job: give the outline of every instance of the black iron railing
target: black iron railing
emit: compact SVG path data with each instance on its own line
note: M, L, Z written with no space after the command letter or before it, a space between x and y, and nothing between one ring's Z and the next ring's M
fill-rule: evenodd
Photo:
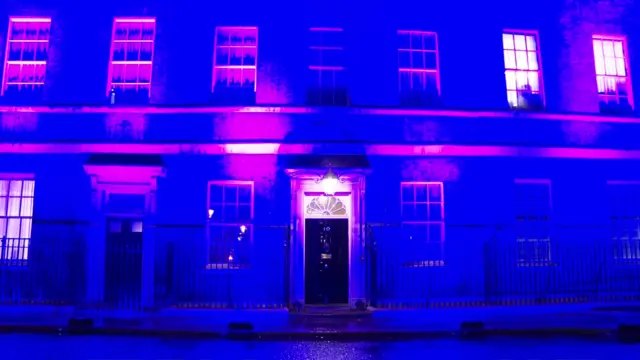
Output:
M434 244L419 244L403 239L402 224L369 224L368 229L368 276L372 305L380 307L429 307L454 306L522 305L579 302L594 302L640 300L640 257L634 257L626 244L622 248L618 240L606 240L606 234L609 229L605 227L587 227L555 226L552 232L553 237L541 239L518 239L512 226L454 225L447 227L448 236L443 245L443 257L416 259L417 254L433 254L421 248ZM530 256L532 253L545 256Z

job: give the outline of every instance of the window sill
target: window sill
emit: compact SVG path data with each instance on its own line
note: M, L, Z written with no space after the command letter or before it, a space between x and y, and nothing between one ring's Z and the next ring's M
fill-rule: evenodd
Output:
M517 262L517 267L525 268L529 268L536 267L534 268L545 267L556 267L557 263L550 261L537 261L533 262L521 261L522 262Z
M210 263L205 266L205 270L210 271L218 271L216 270L225 271L233 271L249 269L251 267L248 265L239 264L217 263Z
M444 260L423 260L425 261L421 261L407 262L403 263L403 267L406 268L437 268L446 266Z
M0 260L0 270L8 269L23 270L27 269L28 261L26 260Z
M614 259L615 265L620 266L640 266L640 259L638 258L632 258L630 259Z

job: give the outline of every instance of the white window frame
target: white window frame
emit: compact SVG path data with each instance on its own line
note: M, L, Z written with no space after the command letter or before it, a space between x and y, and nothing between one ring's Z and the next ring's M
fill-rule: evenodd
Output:
M446 239L445 236L445 209L444 182L440 181L404 181L400 183L401 226L403 229L405 225L421 225L426 227L427 235L427 246L431 243L429 238L431 234L429 227L437 225L440 229L440 254L439 259L428 259L413 261L403 265L416 268L431 267L435 267L444 266L444 248ZM427 218L422 220L405 220L404 207L411 203L414 207L418 204L426 205L427 211ZM437 185L440 189L440 201L430 201L429 185ZM431 220L430 212L430 204L439 204L441 209L440 220ZM416 186L424 186L427 198L425 202L416 202ZM413 201L404 201L403 196L403 191L405 186L411 186L414 191Z
M542 108L546 106L540 39L538 32L533 30L504 29L502 33L503 56L505 71L505 77L507 93L507 100L511 108L516 109L527 109L527 104L520 104L520 99L523 98L523 94L535 95L539 95ZM516 37L524 38L524 49L518 49ZM531 90L522 89L518 85L526 79L526 86L530 86ZM538 90L533 90L531 83L537 82ZM517 54L525 54L524 58L519 58ZM535 49L531 49L531 38ZM536 66L531 66L535 58ZM523 77L518 76L527 74Z
M592 41L594 54L595 72L599 100L614 98L619 105L621 97L616 88L616 94L612 95L600 92L605 90L606 85L605 83L608 78L614 80L622 78L625 79L627 90L626 98L632 110L634 107L634 102L631 73L629 59L629 54L627 42L627 38L624 36L600 35L594 35ZM612 42L614 47L614 54L613 59L615 69L607 69L607 56L604 52L603 42ZM620 51L622 51L622 58L615 53L615 44L620 43ZM595 44L599 41L602 48L600 54ZM624 74L620 76L620 67L622 67ZM604 62L599 66L599 60ZM616 72L612 75L610 72Z
M0 212L0 245L0 261L13 265L25 265L29 258L29 249L31 245L33 224L33 213L35 201L35 180L33 174L4 174L0 173L0 181L7 181L7 194L0 194L0 200L5 200L0 202L0 206L5 207ZM20 236L16 239L11 239L12 245L8 247L18 249L17 253L13 252L9 253L6 248L5 239L9 229L9 223L11 219L19 219L19 228ZM9 215L9 198L18 198L20 203L18 215ZM11 189L10 186L13 181L23 181L21 188L20 195L16 196L10 193ZM24 190L24 181L29 181L33 183L33 187L34 193L30 196L25 196L23 192ZM24 199L31 199L31 213L24 213L22 206ZM24 231L28 232L28 236L22 237ZM25 228L24 220L28 220L28 224ZM17 246L14 242L18 242Z
M109 60L107 86L106 93L108 98L112 88L119 87L123 89L128 87L135 86L138 92L140 86L148 87L148 96L151 97L153 70L153 64L155 52L155 43L157 31L157 23L155 17L115 17L113 21L111 42ZM142 32L140 39L131 40L127 39L116 39L117 23L137 23L142 24L149 23L153 23L153 39L142 39ZM127 60L126 57L127 52L126 47L127 43L139 43L140 47L138 51L138 58L142 50L142 44L147 43L151 43L151 60ZM130 66L137 66L138 80L134 83L130 83L126 82L126 68ZM114 60L114 54L117 43L125 44L125 58L124 60ZM119 66L123 66L123 81L118 83L113 83L114 70L114 66ZM139 73L141 66L149 66L149 82L140 82Z
M9 25L7 35L2 85L0 89L0 96L3 96L9 86L31 86L33 91L36 86L44 86L46 81L46 76L49 53L49 47L51 36L51 27L52 19L48 17L16 17L12 16L9 20ZM49 31L47 39L12 39L13 35L13 29L16 23L49 23ZM12 43L22 43L22 54L24 54L24 46L28 43L46 43L46 47L47 59L43 60L35 60L37 49L34 53L34 60L23 60L22 55L20 60L9 60ZM9 65L22 67L25 66L44 67L43 72L42 81L14 82L9 82Z
M621 231L627 231L630 236L631 228L622 226L623 219L624 215L617 214L616 207L614 203L616 199L614 199L611 189L615 186L633 186L640 190L640 181L607 181L607 183L610 206L611 239L613 248L613 257L615 261L629 263L640 264L640 211L636 214L631 214L631 219L625 219L630 223L634 223L637 238L633 239L629 237L626 240L621 237Z
M313 63L309 65L309 69L317 73L318 82L312 85L320 89L335 90L338 88L336 84L336 75L340 72L345 72L345 67L343 63L341 66L332 66L324 65L322 62L318 64ZM324 44L310 44L309 49L313 52L317 52L320 54L319 58L322 59L323 52L334 51L343 51L345 50L343 46L336 46L333 44L329 45L322 43ZM344 29L340 28L319 28L315 27L308 30L311 32L344 32ZM331 86L327 86L322 83L322 72L330 72L332 75L332 82Z
M517 249L516 258L518 265L527 266L546 266L552 264L552 251L551 247L552 241L552 216L553 210L552 187L552 183L550 179L516 179L513 186L524 185L546 185L548 192L548 219L535 219L546 222L546 226L548 230L547 239L542 239L538 238L532 239L520 235L518 214L515 212L515 232ZM544 255L536 255L534 259L521 256L520 248L527 245L527 243L531 243L536 253L541 252L547 253ZM534 217L538 218L544 216L537 214L526 214L525 217ZM525 218L523 224L527 228L529 226L527 222L532 220ZM518 207L517 200L514 196L514 206Z
M254 93L257 89L257 72L259 45L259 28L254 26L216 26L214 45L213 67L212 82L212 92L215 93L216 81L218 70L226 70L227 72L234 70L240 70L241 78L244 79L243 72L249 70L253 72L253 87ZM235 31L245 32L254 31L255 33L255 45L250 45L245 44L239 45L232 45L231 43L224 45L219 44L218 40L220 31L227 31L231 33ZM243 60L241 65L232 65L230 60L231 56L231 50L236 48L245 49L255 49L255 60L253 65L245 65ZM222 65L218 65L218 54L220 49L227 48L229 51L227 64ZM241 85L237 87L228 85L229 77L231 76L227 75L227 84L226 89L245 88L245 87Z
M406 48L398 47L398 60L399 82L399 91L402 93L408 91L412 91L415 89L413 79L413 74L425 75L429 73L435 73L436 79L437 95L441 96L440 71L438 37L436 32L413 30L397 30L398 35L409 35L410 48ZM413 43L410 37L419 35L423 37L426 36L433 36L435 43L435 50L426 49L424 43L424 39L421 40L422 46L418 49L412 47ZM425 53L435 53L436 63L435 69L427 68ZM400 57L402 52L409 52L410 66L409 68L401 67ZM403 73L408 73L411 78L409 89L403 89L402 84L401 77ZM414 66L413 61L413 55L417 52L422 53L422 66ZM423 81L423 87L419 90L426 91L426 77Z
M232 259L225 263L215 262L211 262L211 249L212 245L211 232L211 227L237 227L239 230L241 226L245 226L251 242L249 248L253 243L253 226L255 199L255 186L253 181L227 180L213 180L208 182L207 187L207 210L209 213L206 231L207 245L206 264L206 269L211 270L228 270L243 269L251 266L251 264L241 264L236 267L231 264ZM211 186L222 186L224 195L224 187L231 186L250 186L251 190L250 213L250 221L247 223L216 221L212 220L212 211L213 207L211 201ZM237 209L240 204L237 198L235 204ZM228 202L224 201L218 205L223 205Z

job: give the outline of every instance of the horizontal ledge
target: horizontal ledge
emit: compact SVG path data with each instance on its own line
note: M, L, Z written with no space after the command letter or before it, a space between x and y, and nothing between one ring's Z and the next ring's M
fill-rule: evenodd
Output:
M551 120L599 122L612 123L640 123L640 118L633 117L610 116L598 114L571 114L523 112L503 110L489 111L457 110L429 109L372 108L360 107L320 107L276 106L237 106L233 107L227 106L218 107L210 106L151 106L0 106L0 113L65 113L69 114L98 113L110 114L115 113L138 114L191 114L224 113L279 113L286 114L323 113L353 115L413 116L461 118L505 118Z
M412 157L519 157L542 158L593 159L640 159L640 150L595 149L573 148L545 147L491 146L457 145L415 145L405 144L391 145L371 144L367 145L346 143L316 145L312 144L254 143L198 144L128 144L116 143L112 144L48 143L35 144L24 143L18 144L0 143L0 153L23 154L76 154L80 153L93 154L147 154L168 155L191 154L218 155L238 154L255 155L337 155L401 156Z

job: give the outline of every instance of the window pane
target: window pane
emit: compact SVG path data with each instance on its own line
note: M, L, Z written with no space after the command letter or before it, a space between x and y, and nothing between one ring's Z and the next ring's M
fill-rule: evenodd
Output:
M415 188L415 201L418 202L426 202L428 201L427 194L427 185L425 184L416 184L414 188Z
M28 196L33 197L34 195L34 193L35 181L31 180L25 180L23 183L23 190L22 195L24 196Z
M21 224L20 238L27 239L31 238L32 220L28 218L24 219L22 219Z
M432 202L442 202L442 194L441 196L442 190L442 184L428 184L429 194L429 201Z
M616 58L615 62L616 62L617 75L622 76L626 76L626 72L625 59L621 58Z
M514 39L515 47L516 50L526 50L525 37L522 35L514 35Z
M8 195L9 187L9 180L0 180L0 196L4 196Z
M513 49L515 48L514 44L513 35L509 34L503 34L503 48L506 49Z
M529 87L530 85L532 91L536 92L539 91L539 84L538 73L536 72L529 72L528 75L528 79Z
M412 68L423 69L425 66L424 57L423 52L422 52L414 51L416 52L412 52Z
M616 66L615 59L611 57L606 57L605 60L605 70L607 75L616 75L617 71L616 70Z
M21 196L22 186L22 181L16 180L12 180L10 183L10 188L9 195L14 196Z
M7 238L19 238L20 236L20 219L18 218L9 218L8 220L7 233Z
M411 53L408 51L399 51L398 58L400 68L411 68Z
M436 50L436 35L434 34L425 34L423 35L424 49L427 50Z
M597 53L597 49L596 51L596 55L594 59L595 60L596 74L600 75L604 75L605 74L605 70L604 59L602 56L598 56Z
M429 207L429 221L441 221L442 219L442 205L438 203L434 204L430 204Z
M603 41L602 45L603 47L604 56L607 57L614 57L613 41Z
M528 79L527 72L522 71L518 71L517 73L516 71L516 81L517 89L520 90L524 90L528 89Z
M521 70L525 70L529 69L527 63L527 52L523 51L516 51L516 68Z
M532 36L530 35L526 37L527 41L527 49L530 51L536 51L537 49L535 36Z
M505 72L506 80L506 85L508 90L515 90L517 89L516 85L516 81L515 72L513 71L507 71Z
M19 216L20 212L20 200L22 200L18 197L11 197L9 198L8 207L8 211L7 209L8 216Z
M614 44L614 55L619 58L624 58L623 45L621 41L616 41Z
M33 213L33 198L22 197L22 203L20 211L20 216L29 217L31 217Z
M437 54L434 52L426 52L425 54L424 52L425 60L425 68L431 70L436 70L437 68Z
M402 202L413 202L414 200L414 187L411 185L407 184L403 184L402 187Z
M516 67L515 52L511 50L505 50L504 53L505 68L508 69L515 69Z
M537 57L537 53L533 52L528 52L528 61L529 69L532 70L538 70L538 64Z

